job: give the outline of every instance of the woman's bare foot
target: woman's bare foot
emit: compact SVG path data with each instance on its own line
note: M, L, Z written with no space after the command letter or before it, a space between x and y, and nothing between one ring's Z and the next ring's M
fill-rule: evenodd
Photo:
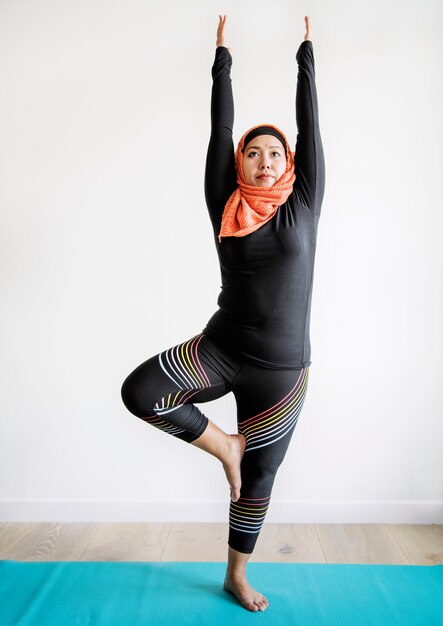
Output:
M231 497L232 501L237 501L240 496L241 479L240 466L246 445L246 439L244 435L240 434L228 434L217 426L213 421L209 420L207 426L201 436L191 442L194 445L213 455L221 461L231 488Z
M231 487L231 500L234 502L240 498L241 478L240 466L246 445L246 439L244 435L240 434L236 435L234 434L228 436L226 451L221 459L223 467L225 471L227 479Z
M269 602L266 597L251 587L246 578L245 573L231 573L227 572L224 583L224 589L234 594L240 603L247 609L254 612L259 610L263 611L267 609L269 605Z

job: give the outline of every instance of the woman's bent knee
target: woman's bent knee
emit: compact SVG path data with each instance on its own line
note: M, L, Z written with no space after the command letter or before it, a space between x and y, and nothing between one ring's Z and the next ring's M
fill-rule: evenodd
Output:
M121 397L124 404L131 413L140 418L147 416L151 410L145 404L142 399L139 386L134 379L134 375L130 374L123 383L121 389Z

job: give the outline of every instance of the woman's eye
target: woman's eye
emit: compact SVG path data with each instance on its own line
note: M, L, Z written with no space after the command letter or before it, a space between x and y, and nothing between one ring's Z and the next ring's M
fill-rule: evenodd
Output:
M280 153L275 151L274 153L273 151L273 155L281 156Z
M253 151L251 151L248 155L248 157L250 157L257 154L257 152Z

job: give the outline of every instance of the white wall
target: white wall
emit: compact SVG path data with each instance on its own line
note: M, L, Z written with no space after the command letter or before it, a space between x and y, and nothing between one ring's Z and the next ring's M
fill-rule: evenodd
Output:
M311 324L312 363L308 395L286 457L277 476L267 520L302 522L443 522L443 394L442 199L441 176L443 102L441 77L443 4L438 0L422 2L268 1L261 0L165 2L127 0L0 2L1 371L0 520L227 520L229 489L220 464L211 456L138 420L124 407L119 394L123 379L143 360L200 332L215 309L221 278L202 186L210 124L211 68L219 13L228 13L236 119L235 143L249 126L268 121L284 129L293 145L296 137L294 106L297 49L304 36L304 14L312 18L321 129L326 161L326 189L318 237ZM228 432L236 432L235 399L232 394L198 407Z

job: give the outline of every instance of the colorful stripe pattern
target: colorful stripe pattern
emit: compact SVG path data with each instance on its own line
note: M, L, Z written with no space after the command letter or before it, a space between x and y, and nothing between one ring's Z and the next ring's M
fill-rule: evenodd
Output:
M284 437L294 428L300 414L306 394L309 374L309 366L302 369L294 386L284 398L270 408L239 423L239 432L245 436L246 440L245 452L261 448L273 444ZM231 530L256 535L260 532L269 506L271 494L260 498L250 498L242 497L236 502L230 502L229 526Z
M302 408L307 389L309 374L309 367L305 367L300 372L297 382L288 394L276 404L262 412L247 419L239 423L239 433L244 435L246 439L246 444L245 453L249 451L264 447L274 443L286 435L295 425Z
M143 420L172 435L178 435L187 431L183 428L177 427L162 417L175 411L185 404L200 390L211 386L210 381L198 357L198 346L203 336L203 332L188 340L164 351L158 355L160 366L178 389L159 400L153 408L155 415L142 418Z
M246 533L259 534L266 515L271 495L267 497L261 498L247 498L241 497L235 502L230 501L229 524L231 529Z

